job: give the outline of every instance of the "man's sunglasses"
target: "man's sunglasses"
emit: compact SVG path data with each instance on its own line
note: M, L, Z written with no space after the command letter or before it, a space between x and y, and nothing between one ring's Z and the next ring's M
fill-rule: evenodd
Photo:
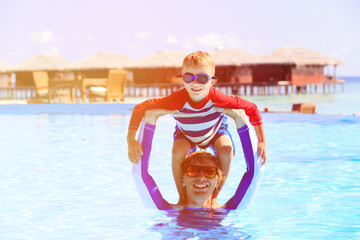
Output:
M187 167L186 170L187 175L191 177L196 177L202 172L204 173L205 177L209 178L213 178L216 176L217 172L217 168L215 167L209 166L205 166L191 165Z
M210 76L206 74L200 74L196 75L196 76L190 73L186 73L181 76L184 82L186 83L190 83L194 81L195 78L199 84L206 84L209 80L216 79L218 78L215 76Z

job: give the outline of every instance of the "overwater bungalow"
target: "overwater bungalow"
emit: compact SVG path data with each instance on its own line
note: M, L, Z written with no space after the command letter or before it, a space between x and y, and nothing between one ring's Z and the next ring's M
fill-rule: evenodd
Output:
M308 49L297 47L281 47L269 53L259 57L257 63L251 64L252 79L252 83L256 84L273 85L288 85L294 87L297 93L302 92L307 92L309 86L315 86L315 92L317 88L317 85L321 84L324 86L329 83L336 83L336 67L343 62L317 52ZM333 74L327 77L324 73L324 68L328 66L333 66L334 70Z
M165 96L179 89L184 85L180 77L178 77L181 73L181 69L183 60L187 54L187 53L179 51L162 50L134 62L131 66L126 69L133 74L133 81L127 85L126 94L127 96L138 97L152 97Z
M134 80L134 84L154 84L154 85L163 83L164 84L182 84L181 78L176 77L181 73L182 62L187 53L179 51L162 50L148 56L142 59L136 61L128 68L133 74Z
M164 96L180 89L183 85L182 79L178 77L181 73L182 62L188 52L163 50L157 52L139 60L134 60L121 54L99 53L91 56L75 64L54 54L41 54L13 66L0 62L0 82L2 91L7 91L3 98L11 98L15 95L8 92L25 92L24 98L28 98L27 92L31 92L30 96L32 99L35 86L33 71L46 71L48 76L48 83L51 88L65 87L70 88L72 93L71 98L73 102L80 89L81 98L84 102L88 86L103 86L111 69L124 69L128 71L126 83L126 97L151 97ZM343 62L305 48L295 47L282 47L262 56L258 56L240 49L217 49L210 53L213 57L216 65L215 74L218 78L217 87L227 94L252 95L268 95L296 93L317 93L318 84L323 86L322 93L328 93L331 85L334 90L337 83L342 83L336 76L336 67ZM63 82L57 78L62 75L68 75L67 80L72 79L72 82ZM333 73L330 77L324 73L324 69L333 67ZM11 74L16 74L16 81L12 81ZM88 83L83 79L90 79ZM325 86L329 86L327 91Z
M73 64L72 62L55 54L40 54L36 56L28 59L14 66L12 69L16 76L16 87L34 87L34 83L33 72L36 71L46 71L49 75L50 78L54 78L57 72L64 71L68 68Z
M311 86L317 93L317 86L322 85L323 89L323 93L327 93L325 87L331 84L344 83L336 78L336 67L343 62L305 48L295 47L282 47L262 56L258 56L239 49L220 49L216 50L211 53L216 63L216 74L219 78L217 86L224 87L224 91L231 94L242 94L259 95L286 94L290 92L299 93L307 93ZM324 74L324 68L331 66L334 68L333 74L329 76ZM280 88L283 88L282 92Z
M260 95L264 95L296 93L307 93L310 86L314 86L316 93L318 84L323 85L323 93L327 93L325 89L326 84L332 84L339 82L336 78L336 66L342 63L338 60L332 58L308 49L296 47L282 47L262 56L258 56L240 49L217 49L210 53L214 59L216 67L215 73L218 78L217 86L227 93L231 94ZM175 76L181 74L181 63L187 53L172 51L160 51L144 59L137 61L130 69L134 74L134 83L137 87L148 88L158 87L167 88L165 95L180 88L172 85L182 85L181 79ZM331 76L326 76L323 69L328 66L334 66L334 74Z
M8 87L12 85L11 75L12 67L11 65L6 63L2 61L0 61L0 88L4 88Z
M217 49L210 53L214 60L216 68L215 73L218 78L218 84L225 83L241 83L245 84L252 83L252 72L250 68L251 64L257 63L257 56L253 54L240 49Z
M115 53L97 53L86 58L74 64L67 69L75 73L75 75L81 75L85 77L92 78L107 78L110 69L123 69L130 65L134 60L124 55Z

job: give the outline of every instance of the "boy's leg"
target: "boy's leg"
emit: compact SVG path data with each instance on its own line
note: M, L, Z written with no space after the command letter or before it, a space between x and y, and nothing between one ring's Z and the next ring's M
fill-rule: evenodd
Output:
M188 154L191 148L191 146L189 142L185 139L183 138L179 138L181 139L176 139L173 144L172 155L172 170L174 178L179 195L179 204L183 203L186 201L185 196L185 190L182 183L181 169L181 165L183 161Z
M214 196L213 201L213 206L214 206L218 205L217 200L217 195L223 186L229 174L233 157L234 155L233 147L233 143L229 135L220 135L215 141L213 146L216 152L216 156L219 162L222 171L223 171L225 180L218 186L218 190L216 196Z

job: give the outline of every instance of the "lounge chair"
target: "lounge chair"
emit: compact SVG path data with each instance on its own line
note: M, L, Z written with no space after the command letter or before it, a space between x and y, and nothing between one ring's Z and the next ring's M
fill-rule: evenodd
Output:
M36 97L37 98L30 102L34 102L37 103L46 102L51 103L52 100L59 99L65 99L65 102L70 102L71 99L69 90L67 89L54 89L49 95L49 76L47 72L45 71L36 71L34 72L33 73L33 77L36 90Z
M111 101L124 101L125 95L125 91L127 76L127 71L123 70L110 70L109 73L107 82L106 87L93 86L89 88L89 98L90 102L96 101L97 98L101 98L103 100L108 102Z

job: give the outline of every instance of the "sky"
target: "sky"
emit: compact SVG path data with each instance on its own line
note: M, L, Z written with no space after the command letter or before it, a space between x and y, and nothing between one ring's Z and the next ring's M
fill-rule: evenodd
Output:
M179 1L163 0L100 0L0 0L0 61L13 65L42 53L54 53L73 62L77 62L97 53L119 53L135 59L141 59L160 50L176 50L190 52L201 50L210 52L216 48L238 48L258 55L262 55L283 46L293 46L307 48L337 59L343 62L336 70L337 76L360 76L360 13L360 1L356 0L239 0L183 0Z

